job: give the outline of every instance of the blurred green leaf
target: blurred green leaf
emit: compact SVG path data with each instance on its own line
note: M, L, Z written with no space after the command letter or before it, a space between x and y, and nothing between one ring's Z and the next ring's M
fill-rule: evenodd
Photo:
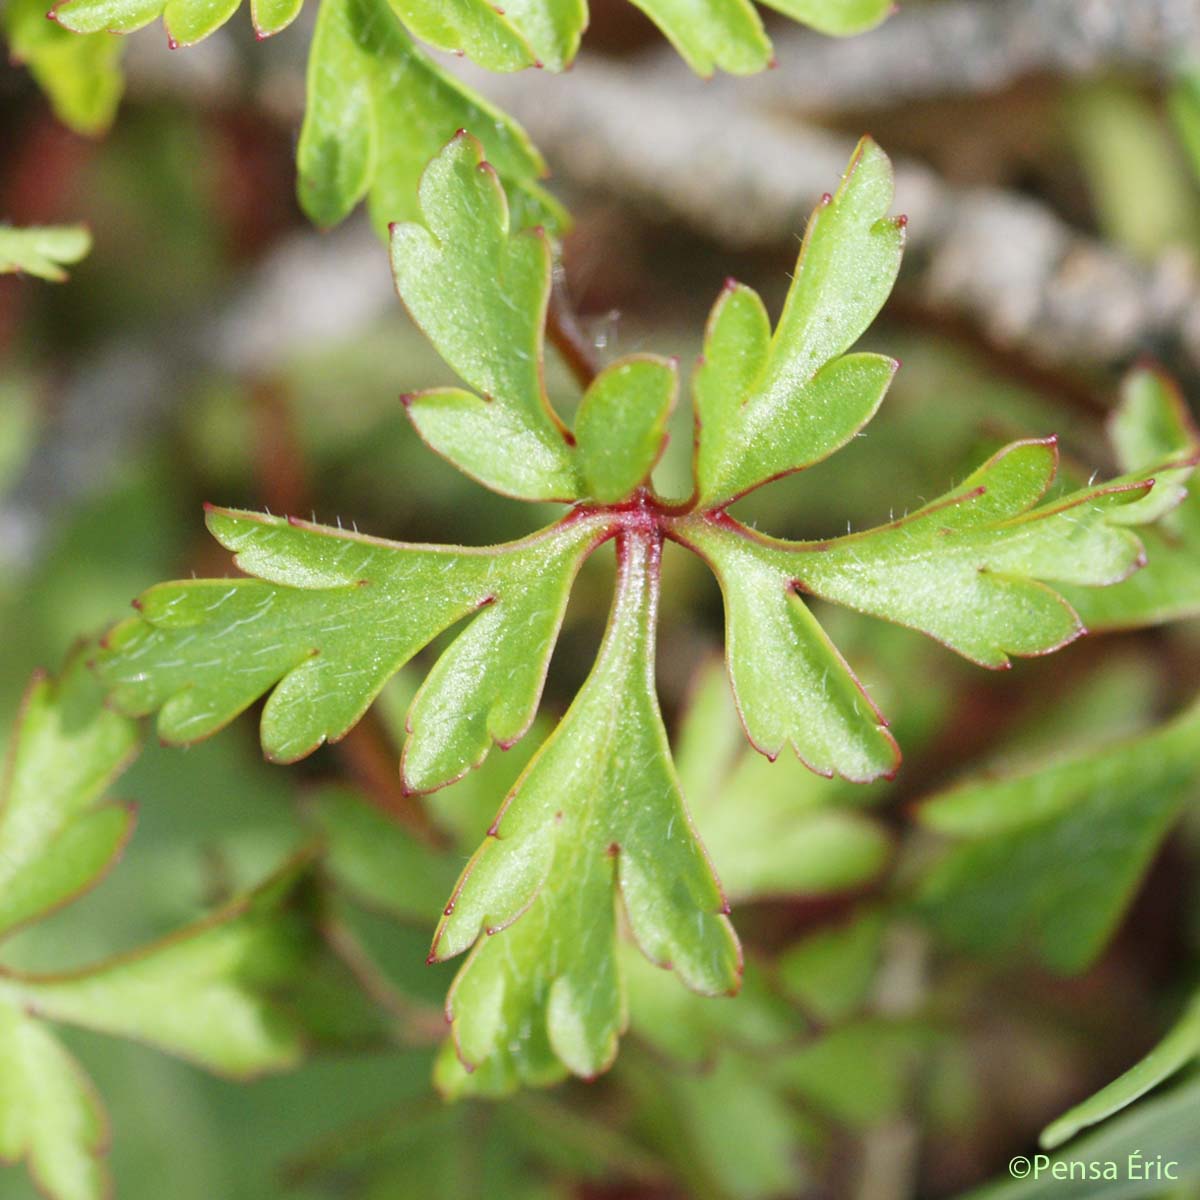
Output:
M1200 996L1196 996L1179 1020L1158 1045L1136 1064L1107 1086L1057 1119L1042 1132L1040 1142L1043 1147L1052 1150L1074 1137L1085 1128L1103 1121L1131 1104L1200 1058Z
M171 48L188 46L205 38L226 23L241 5L241 0L60 0L52 10L53 19L68 30L83 34L126 34L145 27L161 17ZM258 37L265 37L283 30L299 14L304 0L251 0L251 15Z
M1195 66L1181 70L1168 95L1168 104L1175 131L1181 142L1186 153L1195 178L1200 181L1200 71Z
M359 901L403 920L425 921L437 916L443 900L454 884L456 871L449 857L416 840L414 836L349 788L327 787L308 799L307 810L325 840L323 860L336 881Z
M999 953L1027 945L1052 968L1068 974L1085 968L1102 949L1163 837L1196 789L1200 770L1200 705L1195 705L1172 722L1147 734L1013 776L969 782L931 798L920 807L921 823L958 841L922 878L917 901L919 909L950 942L978 953Z
M307 103L297 154L298 188L301 207L317 225L330 226L342 221L360 201L367 198L373 221L381 231L391 222L418 219L417 184L427 163L459 128L478 131L491 161L508 188L514 229L541 223L553 231L568 223L564 212L537 183L545 165L520 128L420 52L384 0L322 0L309 53Z
M1192 181L1157 108L1130 86L1108 82L1088 85L1073 92L1067 107L1068 126L1103 230L1107 238L1143 258L1152 258L1173 246L1194 246L1200 233L1200 210Z
M296 1065L304 1048L296 1022L271 1001L268 994L297 973L311 946L313 937L306 914L294 902L311 854L299 856L255 891L180 932L135 951L76 971L42 975L9 971L0 976L0 996L48 1019L143 1041L230 1076L247 1077Z
M811 933L789 947L779 959L778 971L781 984L788 993L796 997L804 1011L826 1023L843 1020L862 1007L867 998L881 960L886 923L882 911L868 910L855 915L850 921Z
M1006 1178L969 1192L962 1200L1140 1200L1151 1197L1188 1197L1200 1181L1200 1140L1196 1136L1196 1114L1200 1101L1200 1079L1194 1079L1164 1096L1144 1102L1103 1126L1100 1130L1055 1155L1042 1155L1030 1160L1025 1178ZM1160 1172L1169 1163L1172 1175L1169 1179Z
M108 1126L101 1102L78 1064L42 1025L8 1000L0 1002L0 1157L11 1163L24 1158L38 1187L55 1200L101 1200L111 1192L107 1171L100 1160L107 1149Z
M124 89L124 79L119 64L123 48L120 42L102 34L79 36L46 19L46 0L9 0L3 15L3 27L12 60L26 66L48 98L57 117L76 132L87 135L100 135L111 125Z
M84 225L17 228L0 224L0 273L27 273L51 282L61 282L69 278L62 266L78 262L89 253L92 242L90 231Z
M137 754L138 736L135 724L104 706L104 694L79 653L75 656L57 682L40 675L30 685L10 748L3 790L0 794L0 935L42 916L95 885L119 853L132 830L133 812L125 806L98 803L109 785Z
M483 0L469 0L465 3L446 4L431 0L392 0L394 8L414 35L443 50L462 53L491 71L508 71L535 66L561 71L574 57L588 18L586 0L528 0L500 7Z
M1095 630L1137 627L1182 619L1200 612L1200 493L1186 488L1190 465L1200 453L1200 437L1182 394L1170 378L1154 368L1141 368L1130 372L1123 383L1121 400L1108 427L1121 469L1128 474L1152 468L1155 472L1155 492L1161 497L1162 519L1142 532L1148 564L1128 579L1106 589L1069 589L1066 594L1088 627ZM1185 464L1165 471L1163 464Z

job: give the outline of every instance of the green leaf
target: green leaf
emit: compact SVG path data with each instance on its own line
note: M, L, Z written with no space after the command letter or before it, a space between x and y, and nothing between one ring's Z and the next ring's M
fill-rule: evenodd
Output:
M91 234L84 225L17 228L0 223L0 273L27 273L52 282L61 282L69 278L62 266L79 262L91 249Z
M140 615L111 631L95 665L119 710L133 716L159 710L158 731L166 742L183 745L212 734L269 691L261 722L263 749L273 761L292 762L350 731L387 680L415 654L452 624L480 610L498 662L523 660L512 694L503 693L492 662L479 672L472 626L450 648L414 707L414 720L424 716L444 722L421 735L408 764L423 787L449 781L483 758L490 728L523 729L536 706L558 619L545 620L547 609L558 615L580 563L602 534L598 519L569 519L522 542L485 549L407 545L289 519L210 508L209 529L255 579L197 580L158 585L139 598Z
M887 216L894 195L889 158L867 137L859 145L836 194L823 200L810 219L782 316L773 336L763 304L752 290L730 282L710 316L701 363L694 380L697 431L696 472L701 506L712 510L777 477L815 464L846 444L875 414L897 365L893 360L870 354L844 355L881 309L897 276L904 238L904 219Z
M821 929L791 946L779 961L779 977L784 988L798 999L805 1010L826 1024L846 1019L864 1004L880 963L885 925L883 913L870 909L842 925Z
M1197 995L1179 1020L1157 1046L1131 1068L1098 1092L1060 1117L1044 1130L1039 1143L1046 1149L1053 1149L1074 1137L1084 1128L1101 1122L1129 1105L1200 1058L1200 995Z
M271 999L271 992L298 975L310 954L313 936L309 915L297 901L312 853L298 856L259 888L208 917L160 941L90 967L59 974L31 974L7 970L0 972L0 998L44 1019L143 1041L230 1077L245 1078L294 1066L303 1054L303 1041L298 1023Z
M797 1112L794 1102L765 1075L759 1056L726 1052L704 1071L666 1071L659 1060L644 1056L623 1064L622 1081L635 1098L637 1118L646 1135L672 1165L683 1195L734 1200L765 1200L798 1193L807 1183L808 1136L814 1132Z
M1172 722L1147 734L1017 775L969 782L929 799L919 810L923 825L960 840L923 878L917 901L920 910L946 939L973 952L998 953L1028 946L1053 969L1067 974L1084 969L1103 948L1152 857L1183 805L1200 788L1200 705L1195 705Z
M434 0L392 0L393 6L413 34L440 49L462 53L490 71L510 71L534 65L560 71L575 57L588 17L586 0L516 0L501 7L486 0L455 0L451 4Z
M1065 594L1090 630L1138 627L1182 619L1200 613L1200 493L1188 491L1185 485L1200 452L1200 436L1178 387L1164 373L1148 367L1130 371L1124 382L1120 401L1108 428L1122 470L1130 474L1153 473L1156 485L1148 497L1121 513L1157 523L1142 531L1148 564L1129 579L1102 590L1068 589Z
M189 46L205 38L226 23L241 5L241 0L61 0L51 11L52 18L68 30L84 34L107 33L127 34L147 26L161 17L171 48ZM256 33L261 38L277 33L291 23L300 12L304 0L251 0L251 15Z
M0 935L50 912L96 884L112 864L133 829L133 811L121 805L98 804L103 792L137 753L138 739L135 724L104 707L103 693L77 654L57 682L38 675L29 687L10 747L3 790L0 794Z
M565 213L536 182L545 172L544 163L517 124L482 100L420 51L383 0L322 0L308 58L306 111L297 153L298 190L301 207L316 224L329 227L343 220L360 201L367 198L374 225L382 231L389 222L420 219L416 188L427 163L459 128L478 130L491 162L508 187L515 229L539 223L554 231L568 223Z
M0 1158L9 1163L24 1159L39 1190L54 1200L102 1200L112 1191L108 1173L101 1161L108 1148L108 1123L99 1097L81 1068L50 1032L12 1003L0 1002Z
M528 499L574 500L579 490L567 432L550 405L543 380L543 332L550 287L551 251L542 230L511 231L505 191L494 168L483 159L483 145L467 133L459 133L428 166L421 180L420 203L424 223L392 226L392 264L398 292L418 325L444 359L479 396L449 388L411 395L404 400L411 420L424 440L466 473L498 491ZM636 387L641 374L617 378L613 383Z
M652 19L692 69L702 76L708 77L717 69L740 75L756 73L772 63L771 45L751 0L631 0Z
M840 1123L865 1129L896 1118L906 1111L916 1069L925 1053L936 1044L938 1034L919 1022L869 1018L836 1029L772 1063L770 1070L774 1080Z
M1184 148L1194 176L1200 180L1200 70L1191 67L1181 71L1168 94L1168 108L1176 132Z
M627 942L622 943L620 957L628 988L631 1032L666 1059L693 1069L710 1068L723 1056L743 1051L770 1053L793 1044L805 1029L805 1021L773 987L765 971L748 962L742 987L737 996L720 998L715 1002L686 988L675 975L657 968Z
M765 0L775 10L820 32L836 36L847 36L865 32L882 22L896 7L894 0Z
M1168 501L1154 496L1150 470L1043 502L1058 463L1053 440L1019 442L1001 451L943 499L869 533L799 544L756 534L723 511L782 447L781 471L814 461L850 438L879 397L850 384L885 361L844 354L885 298L899 254L900 227L886 218L891 176L883 154L865 142L840 193L820 212L774 340L757 297L735 288L718 309L701 378L699 472L730 469L737 486L698 487L690 502L668 504L646 482L660 449L673 371L644 357L615 365L588 390L573 442L551 410L540 371L550 258L540 234L513 234L502 186L474 140L461 134L437 157L423 180L423 224L399 227L393 245L399 290L446 360L477 393L443 391L410 399L417 425L444 454L495 488L534 498L584 499L562 521L518 542L483 549L392 543L300 521L211 509L210 529L254 578L161 584L139 599L140 614L111 632L95 664L120 713L159 713L159 732L175 743L207 736L264 695L261 738L269 757L288 762L345 733L406 661L459 621L468 622L414 697L402 765L407 786L424 791L452 781L530 727L570 589L583 560L606 539L618 544L617 596L597 662L564 719L527 763L445 909L430 956L437 961L473 948L447 1000L455 1042L437 1061L442 1091L487 1094L604 1070L615 1055L626 1009L616 934L626 924L643 953L704 995L737 989L741 960L722 894L685 810L654 690L654 649L661 543L669 537L711 563L726 595L728 668L750 740L772 757L788 743L817 771L864 782L894 771L899 755L880 715L799 597L800 590L925 631L986 666L1052 649L1082 632L1077 614L1046 582L1095 586L1122 579L1142 562L1142 544L1127 526L1155 518L1178 497L1186 462L1159 463ZM726 696L700 704L702 732L685 734L687 783L742 896L829 890L865 881L883 866L889 845L878 828L844 805L850 789L737 750ZM413 894L386 877L409 869L411 847L388 846L361 812L327 830L336 870L359 899L415 912ZM1120 832L1120 862L1098 854L1104 872L1136 871L1170 806L1155 799ZM895 1095L896 1054L875 1065L866 1034L846 1054L892 1074L867 1077L856 1120L873 1094ZM346 6L371 0L325 0L325 26L354 43ZM794 1069L810 1089L839 1059L815 1057ZM778 422L748 435L747 416L766 404ZM368 129L349 101L337 110L354 136ZM482 792L460 817L439 822L462 836ZM1096 930L1068 929L1081 946ZM843 1091L827 1107L849 1110Z
M677 382L675 362L649 356L632 356L616 361L598 375L584 395L575 423L579 469L586 495L605 505L627 500L638 486L646 483L666 444L666 422L673 406Z
M1032 1157L1026 1177L1003 1178L963 1195L962 1200L1150 1200L1168 1195L1183 1198L1193 1194L1200 1177L1200 1141L1196 1136L1196 1113L1200 1103L1200 1078L1194 1079L1163 1096L1140 1104L1059 1154ZM1174 1180L1157 1175L1156 1166L1171 1164ZM1096 1175L1087 1174L1087 1164L1097 1164Z
M788 745L813 772L865 782L895 772L900 753L882 718L835 647L795 591L793 568L781 561L772 561L727 517L722 522L690 521L680 539L704 558L721 583L726 609L725 642L727 660L739 712L752 745L773 761Z
M327 787L309 799L305 810L324 839L324 863L341 888L366 905L407 921L423 921L436 917L443 897L454 884L455 868L448 858L438 854L349 788Z
M891 845L884 831L869 818L848 808L855 789L843 783L820 778L791 756L773 762L749 750L737 735L737 713L723 672L713 668L702 674L692 705L680 729L677 757L686 797L730 900L818 895L863 884L878 874L888 860Z
M81 36L73 34L46 19L46 3L42 0L10 0L1 20L12 61L25 65L48 98L57 118L79 134L92 135L103 133L112 122L124 88L119 62L123 47L120 42L101 34Z
M670 757L653 684L653 645L658 586L658 545L631 533L618 538L619 573L616 598L597 664L560 725L534 758L505 802L491 835L469 864L434 938L433 957L440 960L477 945L452 987L447 1006L459 1055L494 1090L557 1079L565 1069L591 1077L610 1066L626 1016L616 948L615 897L619 891L632 933L643 953L655 963L671 966L690 988L713 996L738 990L740 954L716 880L688 819Z
M963 656L990 668L1007 666L1009 655L1040 655L1071 641L1083 631L1074 610L1045 582L1101 586L1121 581L1142 565L1142 543L1121 524L1121 505L1133 505L1151 490L1152 481L1124 481L1085 489L1035 507L1053 481L1058 453L1052 440L1016 442L998 452L951 493L886 526L826 541L786 544L762 537L753 540L770 553L761 554L805 592L926 632Z

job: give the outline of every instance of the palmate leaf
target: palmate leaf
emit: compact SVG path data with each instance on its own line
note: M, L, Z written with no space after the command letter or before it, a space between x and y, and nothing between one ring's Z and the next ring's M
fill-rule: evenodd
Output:
M895 364L846 351L882 303L896 270L903 224L887 215L892 180L886 156L866 139L835 196L820 205L774 337L757 297L735 286L720 298L695 386L697 487L688 502L665 502L651 483L675 389L675 363L636 355L612 363L586 390L571 431L554 412L541 371L551 252L540 231L521 231L478 141L460 132L427 169L420 195L421 221L392 228L392 264L400 297L465 386L406 397L408 417L438 453L497 492L572 505L565 519L519 542L484 549L392 543L296 520L211 509L209 528L254 578L162 584L139 598L140 614L111 632L95 664L118 712L158 715L161 736L180 743L210 734L265 694L261 735L268 757L289 762L346 733L398 668L456 622L469 621L436 664L410 706L401 771L410 790L433 790L480 764L494 743L507 748L530 727L569 591L584 559L606 540L618 545L617 594L599 659L565 718L530 759L446 907L434 939L434 959L472 950L448 998L457 1056L442 1057L438 1075L445 1090L496 1091L601 1071L611 1062L626 1015L616 934L623 919L643 953L702 994L734 991L740 958L719 887L683 806L689 788L741 896L833 887L867 879L883 863L888 843L864 817L835 811L831 790L752 758L712 733L722 702L707 700L710 754L689 762L682 790L669 756L653 682L660 544L670 538L710 563L725 593L727 669L749 741L772 759L787 745L816 773L867 782L896 771L900 754L880 715L800 597L802 591L921 630L988 667L1056 648L1083 632L1078 615L1050 584L1111 585L1139 567L1144 548L1131 529L1177 502L1190 460L1165 462L1165 489L1156 492L1148 464L1113 482L1045 499L1058 463L1053 438L1005 447L944 498L875 531L817 542L787 543L744 528L725 509L735 497L832 453L873 413ZM1153 403L1126 410L1129 437L1161 413ZM351 886L378 890L377 865Z
M84 225L32 227L21 228L0 224L0 273L26 273L51 282L61 282L69 278L63 266L79 262L91 249L92 240L89 230Z
M1027 945L1052 968L1065 973L1080 971L1093 961L1110 936L1159 844L1186 804L1200 796L1200 705L1195 704L1172 722L1146 734L1015 775L969 782L927 800L920 809L922 824L957 840L951 851L925 874L917 899L919 909L948 941L975 952L1009 952Z
M543 364L545 319L551 284L551 248L541 229L519 229L511 215L503 188L479 141L462 131L428 167L419 190L423 223L392 226L391 255L397 290L415 320L444 359L475 392L443 387L405 397L407 412L421 438L462 471L502 494L533 500L621 502L645 482L666 445L665 422L676 393L675 363L645 355L628 356L613 364L593 381L581 402L573 435L563 426L545 391Z

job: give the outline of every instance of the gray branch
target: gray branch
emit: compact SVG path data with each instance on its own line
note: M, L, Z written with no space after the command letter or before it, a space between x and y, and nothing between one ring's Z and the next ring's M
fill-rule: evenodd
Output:
M900 11L873 32L849 39L830 39L790 27L774 37L778 68L748 80L714 79L713 84L722 91L734 89L760 106L816 111L858 110L945 95L991 93L1030 75L1079 76L1106 70L1129 70L1160 76L1200 51L1200 0L952 0L934 5L902 2ZM649 67L656 76L670 74L672 87L689 86L688 75L670 50L655 53Z

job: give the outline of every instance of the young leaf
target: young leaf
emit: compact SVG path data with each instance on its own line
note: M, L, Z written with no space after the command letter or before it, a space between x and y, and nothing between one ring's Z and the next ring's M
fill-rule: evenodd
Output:
M46 3L42 0L10 0L1 18L12 61L24 65L47 96L57 118L79 134L92 135L103 133L112 123L125 84L118 64L123 48L120 42L101 34L83 36L72 34L46 19Z
M212 533L256 579L190 581L153 587L138 600L139 614L110 633L94 664L119 710L133 716L159 710L158 732L168 743L190 743L218 730L266 692L273 692L262 714L262 743L269 758L290 763L348 732L391 676L444 629L481 609L496 660L518 664L508 693L489 662L481 672L471 627L451 646L415 709L437 719L408 760L419 787L433 787L455 778L484 757L492 728L515 740L531 720L567 592L579 565L601 534L597 519L569 519L524 541L482 550L394 543L295 520L211 508L207 520Z
M820 462L849 441L874 415L896 369L896 361L872 354L844 354L875 317L891 290L899 268L905 221L887 216L894 195L891 162L870 138L862 139L837 193L820 204L809 221L784 310L773 336L763 304L752 290L731 282L715 305L706 332L704 353L694 381L696 416L696 471L700 506L712 510L775 478Z
M133 825L133 811L125 806L99 803L102 794L136 754L138 743L136 725L103 706L103 693L78 654L57 682L40 675L31 683L11 742L0 801L0 936L53 910L99 882L125 844Z
M593 1076L611 1064L626 1017L616 947L614 900L619 890L634 938L649 959L674 969L693 990L713 995L737 991L741 958L716 880L688 819L670 758L653 682L653 645L658 586L658 545L642 536L620 536L618 582L610 622L594 669L558 728L537 754L505 802L488 840L469 864L434 938L433 956L440 960L459 953L485 934L455 981L446 1006L462 1061L507 1084L545 1082L561 1074L560 1062L579 1075Z
M0 1000L0 1159L10 1163L26 1159L30 1174L41 1192L55 1200L103 1200L112 1189L101 1159L108 1147L108 1126L103 1107L91 1083L77 1063L45 1027L12 1003Z
M62 266L78 263L91 249L91 234L84 225L17 228L0 223L0 273L27 273L52 282L61 282L69 278Z
M1107 1086L1057 1119L1041 1133L1040 1144L1047 1149L1054 1149L1072 1138L1086 1127L1097 1124L1123 1109L1200 1058L1200 994L1193 1000L1179 1020L1158 1045L1136 1064Z
M1084 969L1102 949L1162 839L1200 783L1200 705L1194 705L1174 721L1150 733L1030 772L961 785L927 801L920 810L922 823L959 841L922 880L917 905L938 931L954 943L977 952L1005 952L1027 944L1051 967L1066 974Z
M541 230L510 231L508 200L494 168L483 160L483 146L473 137L461 131L425 170L419 190L424 223L392 226L391 251L397 290L417 323L444 359L479 395L448 388L407 396L406 409L418 432L430 445L466 473L498 491L528 499L572 500L580 493L567 432L551 407L543 381L543 332L550 287L551 249Z
M491 161L509 189L515 228L541 223L553 231L567 224L565 213L536 182L545 172L545 165L520 128L431 61L411 40L384 0L322 0L309 53L307 72L307 105L297 153L298 191L301 207L316 224L329 227L343 220L361 200L366 199L376 227L383 231L388 222L418 219L417 184L428 161L457 128L479 129Z

